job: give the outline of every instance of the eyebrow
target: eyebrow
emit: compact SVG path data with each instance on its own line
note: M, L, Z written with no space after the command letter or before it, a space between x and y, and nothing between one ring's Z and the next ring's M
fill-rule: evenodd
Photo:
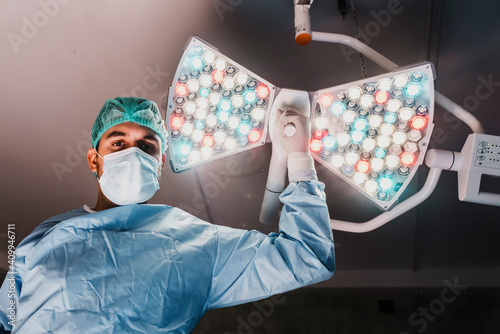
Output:
M127 135L123 132L118 131L115 131L111 132L111 133L107 135L106 139L108 139L112 137L124 136Z
M150 140L154 141L159 142L158 138L156 136L152 135L147 135L142 138L144 139Z
M107 139L114 137L121 137L126 136L126 133L119 131L114 131L107 135L106 138ZM142 139L150 140L152 141L159 142L159 141L156 136L152 135L145 135Z

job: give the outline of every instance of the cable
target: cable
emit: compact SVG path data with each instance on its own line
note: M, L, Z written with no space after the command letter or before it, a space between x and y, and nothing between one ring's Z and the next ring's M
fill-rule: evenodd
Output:
M353 14L353 18L355 33L357 40L361 41L359 30L358 21L357 22L356 8L354 2L354 0L351 0L351 10ZM366 78L367 77L363 54L359 52L361 66L363 77L364 78Z
M347 13L347 9L346 0L338 0L338 9L341 15L344 20Z

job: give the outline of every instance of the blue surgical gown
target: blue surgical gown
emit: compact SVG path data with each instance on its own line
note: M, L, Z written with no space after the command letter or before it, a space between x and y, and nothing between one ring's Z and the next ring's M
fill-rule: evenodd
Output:
M8 273L0 291L0 332L39 334L58 333L70 334L77 333L190 333L207 310L240 304L260 299L328 279L332 276L335 268L333 239L324 192L324 185L317 181L302 181L290 184L280 196L283 206L278 233L266 234L210 224L176 208L164 205L127 205L89 214L81 208L45 221L20 243L16 251L15 273ZM11 326L7 307L12 299L16 299L16 314L15 327ZM9 297L10 284L15 278L15 293Z

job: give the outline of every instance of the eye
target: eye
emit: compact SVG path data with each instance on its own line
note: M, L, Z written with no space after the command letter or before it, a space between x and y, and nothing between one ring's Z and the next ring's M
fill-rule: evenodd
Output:
M150 145L146 144L143 144L142 147L147 150L154 150L154 147Z
M114 146L119 147L123 145L123 142L119 141L112 144L112 146Z

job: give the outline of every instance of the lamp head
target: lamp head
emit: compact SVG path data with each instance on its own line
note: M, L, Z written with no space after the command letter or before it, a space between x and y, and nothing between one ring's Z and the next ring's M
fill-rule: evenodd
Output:
M175 74L169 93L167 108L167 128L171 137L170 146L170 162L174 172L180 172L200 164L260 146L265 144L268 126L269 110L273 101L276 87L267 81L222 54L215 48L197 37L190 37Z
M385 210L389 209L397 200L415 174L425 155L433 127L434 103L434 71L431 63L424 64L334 87L328 88L315 92L312 113L312 133L310 149L315 159L360 191L380 207Z

